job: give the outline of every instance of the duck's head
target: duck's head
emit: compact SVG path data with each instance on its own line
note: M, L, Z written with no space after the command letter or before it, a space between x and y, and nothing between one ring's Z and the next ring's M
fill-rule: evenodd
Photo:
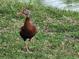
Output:
M25 17L29 17L30 15L30 10L26 9L23 9L22 11L17 14L20 15L21 15Z

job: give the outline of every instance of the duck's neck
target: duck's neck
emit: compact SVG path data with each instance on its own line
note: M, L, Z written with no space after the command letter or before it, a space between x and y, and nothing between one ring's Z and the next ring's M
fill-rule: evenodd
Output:
M26 17L24 22L24 26L26 26L30 21L30 17Z
M30 17L27 16L25 20L26 21L30 21Z

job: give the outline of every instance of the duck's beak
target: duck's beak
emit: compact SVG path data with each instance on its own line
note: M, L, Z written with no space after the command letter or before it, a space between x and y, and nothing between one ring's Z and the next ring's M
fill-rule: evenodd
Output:
M20 12L18 12L17 15L20 16L23 14Z
M16 14L18 15L16 16L22 16L26 17L26 15L21 12L20 12Z

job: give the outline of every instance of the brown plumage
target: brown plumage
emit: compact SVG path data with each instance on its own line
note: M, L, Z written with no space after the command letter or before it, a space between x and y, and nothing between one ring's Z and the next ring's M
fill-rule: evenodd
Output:
M25 9L20 13L18 13L22 15L25 16L25 21L24 21L24 25L21 27L21 29L20 29L20 36L23 38L24 41L26 41L27 39L29 39L29 42L32 38L37 33L37 30L33 23L32 23L32 21L29 15L30 15L30 11L26 9ZM26 47L25 48L27 48L27 46L25 45ZM27 44L27 43L26 43Z
M21 28L20 34L24 41L26 41L26 39L27 39L31 40L34 35L35 35L37 31L36 32L36 28L33 24L29 17L26 17L24 24Z

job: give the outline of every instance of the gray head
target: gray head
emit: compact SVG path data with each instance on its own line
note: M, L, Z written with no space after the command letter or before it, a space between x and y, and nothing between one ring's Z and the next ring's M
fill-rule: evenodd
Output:
M29 18L30 14L30 10L26 9L25 8L22 12L23 15L27 17L28 16Z

